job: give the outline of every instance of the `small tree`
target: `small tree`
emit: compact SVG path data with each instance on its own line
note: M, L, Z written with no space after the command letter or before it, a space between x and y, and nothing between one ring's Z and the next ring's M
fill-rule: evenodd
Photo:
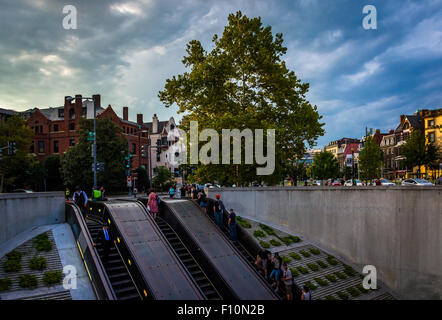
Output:
M154 170L155 176L152 181L154 186L160 190L164 190L168 188L173 185L174 185L175 182L173 173L169 171L166 167L162 166L154 168Z
M381 170L383 163L383 152L370 134L365 142L363 149L359 153L359 159L358 159L360 178L363 180L369 180L379 178L381 175Z
M140 194L143 190L147 190L149 187L149 178L146 169L142 167L138 167L135 171L137 174L137 183L138 191Z
M420 169L422 165L427 167L433 163L437 160L438 152L437 148L433 142L426 143L425 133L422 130L416 129L411 132L411 133L406 140L406 143L400 147L400 154L404 157L403 164L411 168L417 165L418 169L417 173L420 178Z
M332 153L325 151L318 153L316 153L314 157L312 166L310 168L310 172L313 177L317 179L325 180L331 178L333 178L337 176L339 172L339 164L338 160L334 157Z

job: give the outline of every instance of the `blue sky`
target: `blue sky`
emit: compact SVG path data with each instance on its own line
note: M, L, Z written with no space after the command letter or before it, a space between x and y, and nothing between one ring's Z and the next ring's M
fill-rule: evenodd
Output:
M274 33L282 33L288 50L285 59L289 68L303 81L310 83L309 101L316 105L324 118L326 134L318 140L319 147L339 137L362 137L366 126L384 131L397 126L400 114L412 114L416 109L441 107L442 89L442 0L411 1L403 0L359 0L225 1L115 0L83 1L30 0L2 0L0 16L0 107L21 110L33 107L61 106L65 95L101 93L103 106L111 104L120 115L124 105L130 106L130 119L135 119L137 113L143 113L146 121L156 112L162 120L172 116L180 120L175 108L164 108L156 95L163 87L166 79L185 71L181 62L187 42L193 39L200 40L206 49L210 49L212 35L222 33L228 14L240 10L249 17L260 16L265 25L271 25ZM78 18L78 30L66 30L62 28L63 8L67 4L76 5ZM377 8L377 30L366 30L362 27L363 7L370 4Z

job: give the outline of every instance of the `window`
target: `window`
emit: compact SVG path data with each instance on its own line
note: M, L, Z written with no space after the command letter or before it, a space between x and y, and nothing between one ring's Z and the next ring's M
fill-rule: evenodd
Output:
M434 124L434 119L430 120L428 120L427 124L428 122L428 127L430 127L434 126L435 122Z
M38 152L40 153L44 153L44 141L38 141Z
M59 127L58 124L54 124L53 129L54 132L58 132L59 131Z
M132 143L132 154L136 154L136 144L134 143Z
M58 112L58 117L60 118L64 118L64 109L59 109Z
M162 137L161 140L161 145L166 146L168 145L167 137Z
M133 134L133 128L130 128L130 133Z
M75 146L75 139L70 139L69 142L69 146L72 146L70 147Z
M173 131L175 127L172 123L170 126L171 131L172 129Z
M435 142L435 132L433 131L434 132L430 132L428 135L429 142Z
M54 142L54 153L58 153L59 151L59 143L56 139Z
M73 122L72 121L69 125L69 130L72 130L70 131L75 130L75 123Z
M87 114L87 109L85 106L82 110L82 117L85 118Z
M75 112L74 108L71 108L69 112L69 118L71 119L75 119Z

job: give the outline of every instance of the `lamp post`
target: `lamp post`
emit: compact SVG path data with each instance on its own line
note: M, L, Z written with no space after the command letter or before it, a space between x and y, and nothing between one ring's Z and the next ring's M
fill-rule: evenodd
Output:
M354 176L354 148L351 148L352 156L352 184L355 185Z

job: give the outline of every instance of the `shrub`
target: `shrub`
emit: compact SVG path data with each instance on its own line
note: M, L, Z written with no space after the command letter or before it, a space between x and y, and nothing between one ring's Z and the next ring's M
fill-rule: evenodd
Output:
M366 293L370 290L368 290L363 287L364 286L360 284L356 286L356 287L359 291L363 293Z
M25 288L32 288L37 286L38 282L38 280L36 276L35 275L25 274L26 275L21 275L19 278L19 283L20 287Z
M271 239L270 242L270 244L276 247L281 245L282 244L278 241L274 239Z
M321 254L320 253L320 250L319 250L316 248L310 248L309 250L312 254L317 255Z
M20 271L22 266L20 261L18 260L8 260L4 262L3 267L5 272L15 272Z
M311 270L315 272L319 270L319 266L317 264L313 263L308 263L307 265Z
M336 293L341 300L348 300L349 298L349 296L345 293L340 291Z
M252 227L250 223L246 221L242 220L244 221L239 221L238 223L244 228L250 229Z
M303 241L297 236L289 236L289 238L293 241L291 242L297 243Z
M7 259L10 260L14 260L21 261L22 255L22 253L18 251L14 250L15 251L12 251L6 254Z
M260 228L266 232L267 234L276 236L276 234L274 230L270 227L268 226L263 224L259 224Z
M351 277L356 275L356 271L351 267L347 265L344 265L344 272L347 276Z
M305 257L309 257L312 255L310 253L304 250L301 250L299 253L303 255Z
M316 261L316 263L322 268L327 268L328 266L326 263L320 260Z
M349 287L351 288L347 288L346 290L352 297L356 297L360 295L360 294L359 290L354 287Z
M329 275L325 275L325 277L328 281L332 282L336 282L337 280L336 276L335 276L331 274L327 274Z
M348 277L342 272L336 272L335 274L338 278L342 279L346 279Z
M326 259L326 260L329 264L333 266L338 264L338 262L334 257L330 256L329 255Z
M261 230L255 230L253 234L254 236L254 237L258 238L260 237L264 237L267 235Z
M51 241L47 239L39 239L41 240L37 240L34 242L35 248L39 251L49 251L52 249L52 245L53 245Z
M329 295L325 297L325 300L337 300L334 296L330 295Z
M317 289L317 286L312 283L309 281L304 284L304 285L308 287L309 289L313 291L313 290Z
M54 270L52 271L48 271L44 273L43 277L43 281L46 285L57 284L55 283L60 283L62 279L62 271L58 270Z
M314 279L316 282L317 283L321 286L326 286L328 285L328 281L321 278L314 278Z
M270 244L264 241L260 241L260 246L265 249L266 249L270 248Z
M292 257L294 260L301 260L301 256L298 254L293 252L289 254L291 258Z
M292 260L290 258L285 256L281 256L282 262L284 263L288 263Z
M30 260L29 265L30 268L34 270L42 270L47 267L47 263L46 259L42 256L38 256L40 257L34 257Z
M294 269L295 268L290 268L290 270L292 274L293 277L298 277L299 275L299 274L298 270Z
M280 238L283 243L288 246L289 245L293 242L291 238L289 237L284 237Z
M308 274L309 272L307 268L300 266L298 266L296 267L298 271L302 274Z
M0 292L5 291L10 289L12 284L12 280L8 278L4 278L0 279Z

